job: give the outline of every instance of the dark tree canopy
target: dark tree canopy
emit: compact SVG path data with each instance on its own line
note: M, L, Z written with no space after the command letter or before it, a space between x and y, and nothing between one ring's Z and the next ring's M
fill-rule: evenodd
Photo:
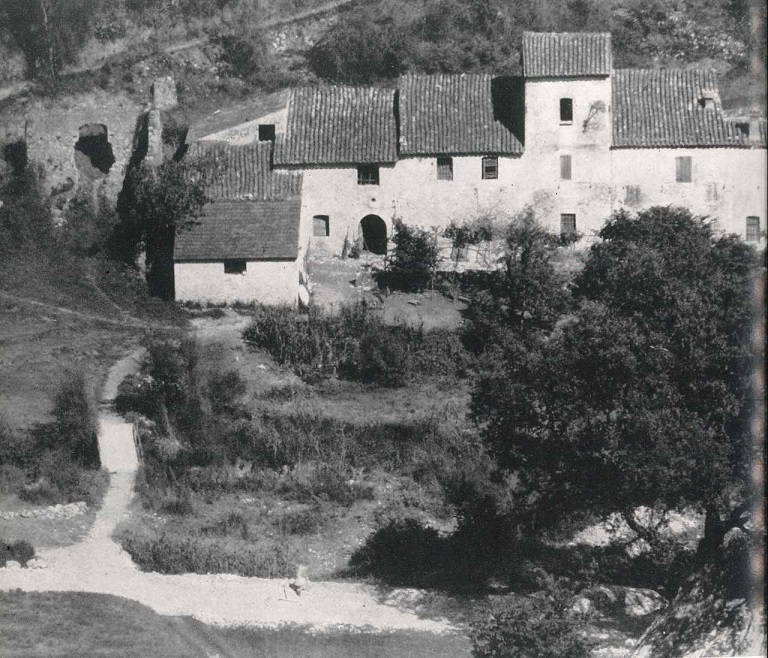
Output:
M33 78L44 74L57 79L63 66L76 61L80 49L90 34L90 26L94 16L101 7L101 0L0 0L0 25L10 34L25 57L27 69L27 78Z
M173 298L173 283L172 276L174 239L177 231L190 227L200 214L207 199L204 186L203 174L207 163L193 160L168 160L155 168L143 163L130 171L118 202L121 222L117 229L120 253L125 260L132 261L141 250L142 246L146 248L147 280L150 293L166 299Z
M750 375L753 357L750 339L753 316L752 291L757 264L754 250L731 236L717 237L707 221L677 208L653 208L633 216L618 212L599 234L603 241L592 247L586 266L576 281L577 313L536 344L508 340L502 347L503 358L491 363L473 393L473 412L484 428L485 438L502 468L519 474L518 493L544 517L558 518L572 511L587 509L600 513L625 512L641 505L667 509L692 504L714 514L742 502L748 488L752 452L748 421L751 408Z

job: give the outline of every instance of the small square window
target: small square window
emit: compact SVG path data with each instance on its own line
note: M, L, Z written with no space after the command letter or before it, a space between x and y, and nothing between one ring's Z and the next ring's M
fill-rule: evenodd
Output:
M576 233L576 214L560 214L560 231L561 235L566 236L572 235Z
M560 120L561 124L573 124L573 100L570 98L560 98Z
M572 160L570 155L560 155L560 171L561 179L566 180L571 180L572 176Z
M357 168L357 179L358 185L379 185L379 165L359 165Z
M437 158L437 180L444 180L453 181L453 158L446 156L441 156Z
M482 179L498 179L498 157L484 157L482 160Z
M688 183L692 182L692 158L689 156L684 156L680 157L676 157L676 181L679 182Z
M329 215L315 215L313 218L313 237L329 237Z
M760 218L757 216L750 216L746 218L746 240L750 242L755 242L759 241L760 237Z
M247 265L245 260L241 260L224 260L224 274L246 274Z
M258 141L270 141L274 142L276 137L276 128L274 124L260 124L258 127Z

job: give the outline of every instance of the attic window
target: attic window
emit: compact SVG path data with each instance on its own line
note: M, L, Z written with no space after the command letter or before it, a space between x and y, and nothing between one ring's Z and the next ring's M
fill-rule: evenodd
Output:
M358 185L379 185L379 165L359 165L357 168L357 179Z
M498 179L498 157L484 157L482 160L482 179Z
M437 167L437 180L444 180L453 181L453 158L446 156L439 156L436 161Z
M247 267L246 260L236 259L224 260L224 274L245 274Z
M260 124L258 127L258 141L269 141L274 142L276 137L276 129L275 124Z
M700 97L698 101L700 107L704 109L715 109L715 95L713 91L709 90L703 90Z
M570 98L560 98L560 120L561 124L566 125L571 125L573 122L573 100Z

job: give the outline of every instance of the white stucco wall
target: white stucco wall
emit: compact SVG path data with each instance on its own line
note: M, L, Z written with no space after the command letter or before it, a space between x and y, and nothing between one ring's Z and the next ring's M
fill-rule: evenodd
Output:
M766 227L766 149L709 148L689 149L617 149L612 152L614 191L614 207L635 210L656 205L678 205L690 209L693 213L713 217L719 229L745 237L746 216L759 216L762 232ZM692 181L688 183L676 183L676 157L692 157ZM626 191L629 186L635 186L634 197ZM760 243L766 244L764 235Z
M174 267L176 297L177 301L191 301L205 303L257 302L267 304L297 304L299 279L302 262L298 261L247 261L245 274L225 274L223 261L189 262L175 262Z

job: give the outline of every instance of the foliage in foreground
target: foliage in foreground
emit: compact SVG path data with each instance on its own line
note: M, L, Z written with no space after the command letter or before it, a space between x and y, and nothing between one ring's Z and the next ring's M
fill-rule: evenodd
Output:
M585 621L571 612L572 594L555 584L548 590L504 610L492 612L484 619L473 622L471 634L473 645L472 655L476 658L515 658L521 656L528 658L588 658L591 654L591 642L584 637Z
M36 504L54 504L84 501L90 505L99 504L107 487L108 475L100 469L96 417L92 400L82 373L65 373L54 400L54 422L41 424L26 432L15 430L0 419L0 489L17 495L25 501Z
M130 554L132 559L142 570L170 574L196 573L200 574L215 573L228 573L251 577L275 578L293 575L296 570L295 559L281 542L269 540L261 540L245 545L241 543L235 544L220 539L184 537L168 533L155 533L124 530L117 534L124 549Z
M633 217L620 212L604 227L576 284L580 306L573 317L531 343L508 335L491 352L473 395L473 411L501 468L518 474L517 498L522 508L536 511L541 524L585 508L600 514L622 511L630 527L642 534L630 511L640 505L664 510L693 504L708 511L707 533L716 536L737 520L749 494L749 470L754 458L748 422L752 407L749 375L754 357L750 343L752 312L751 293L756 264L754 249L731 236L717 237L708 223L680 208L652 208ZM735 508L735 517L722 522L719 515Z

